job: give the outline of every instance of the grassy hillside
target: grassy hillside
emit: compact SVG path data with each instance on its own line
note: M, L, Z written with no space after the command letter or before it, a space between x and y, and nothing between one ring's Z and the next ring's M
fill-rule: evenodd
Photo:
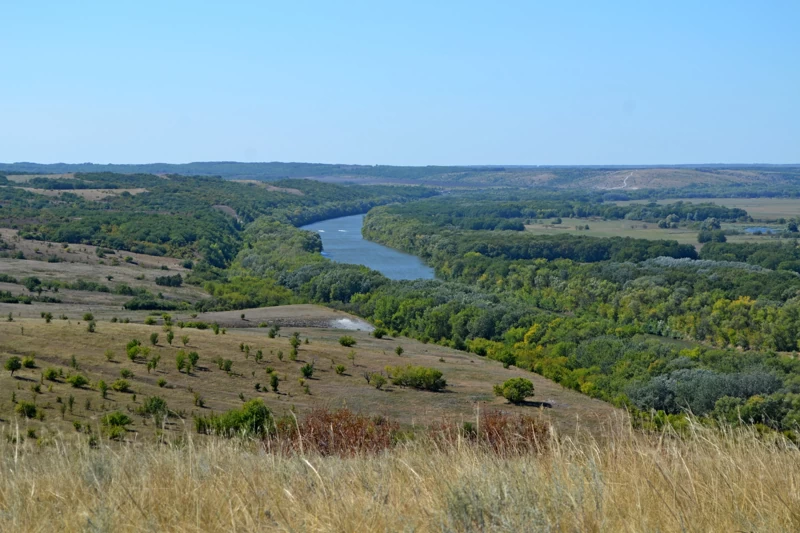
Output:
M75 422L98 429L101 418L118 409L134 417L127 440L141 439L155 431L147 416L134 416L147 396L160 396L178 416L171 418L166 429L180 433L192 425L193 417L240 407L244 399L260 398L276 413L285 414L293 410L301 414L321 406L338 408L344 405L358 412L384 415L409 426L442 420L470 418L476 405L493 406L510 411L538 414L567 430L580 418L593 429L615 411L611 406L565 389L545 379L515 368L504 369L500 363L435 345L427 345L408 339L375 338L365 332L303 327L281 329L275 338L268 338L268 328L227 329L224 333L179 326L180 315L173 319L174 340L169 344L161 317L154 324L97 322L95 332L87 331L87 321L80 314L64 319L18 318L0 323L0 365L13 356L34 358L35 367L0 373L0 420L9 425L21 416L15 410L20 401L35 402L45 419L22 420L23 429L31 428L40 435L58 431L71 431ZM448 384L445 392L427 392L387 384L379 390L365 380L364 373L385 373L385 366L416 365L440 369ZM532 380L536 388L532 403L514 407L493 395L492 385L520 375ZM180 351L199 353L198 367L190 372L177 370L176 357ZM123 377L130 385L126 392L109 390L104 399L98 384L102 379L109 386ZM129 360L125 347L135 338L146 351ZM296 331L301 341L296 360L292 361L290 337ZM75 388L69 382L70 377L80 374L88 379L86 386ZM313 363L313 375L301 382L301 366ZM332 320L349 316L320 308L317 317L327 314ZM223 371L215 361L219 358L232 361L231 371ZM348 334L357 342L353 347L342 346L338 340ZM270 389L270 371L280 378L277 393ZM147 362L155 357L161 358L154 370L147 370ZM244 318L257 319L259 310L247 310ZM46 379L48 368L61 373L57 378ZM75 398L71 409L61 412L70 397ZM345 368L340 375L334 368L340 364ZM303 309L306 316L314 316L308 308ZM403 348L402 356L396 353L398 345ZM151 334L159 337L153 345ZM242 321L237 311L235 321Z

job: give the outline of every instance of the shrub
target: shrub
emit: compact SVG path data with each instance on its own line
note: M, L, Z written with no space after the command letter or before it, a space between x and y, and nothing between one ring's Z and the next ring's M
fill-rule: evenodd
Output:
M36 368L35 360L34 356L30 355L32 356L27 356L22 359L22 366L25 368L31 369Z
M96 322L93 320L92 320L87 323L87 331L90 333L94 333L96 330Z
M188 361L191 369L197 368L197 364L199 360L199 354L195 351L193 351L188 353Z
M112 383L111 388L118 392L129 392L130 388L130 385L128 381L124 379L118 379Z
M59 374L58 370L55 368L50 367L46 369L43 373L44 380L45 379L46 379L50 381L57 381Z
M104 416L101 420L102 425L107 426L125 426L131 424L132 420L126 414L119 411L115 411Z
M108 387L107 383L103 380L99 380L97 384L97 389L100 391L102 398L106 398L107 394Z
M309 363L304 365L300 368L301 374L302 376L307 379L312 377L314 372L314 367L313 363Z
M387 383L387 379L383 375L379 373L374 373L370 376L369 383L374 387L379 390Z
M406 366L387 367L386 369L391 379L392 384L404 387L409 387L421 390L440 391L446 387L446 381L443 377L442 372L436 369L425 367L408 365Z
M190 339L189 336L185 335L184 334L181 338L182 345L185 346L188 344Z
M167 332L166 337L167 340L170 345L171 345L173 341L175 336L174 332L170 330L170 331Z
M388 334L387 330L385 328L379 327L373 330L372 334L374 338L381 339Z
M9 370L12 377L14 372L22 368L22 363L20 358L16 356L12 356L6 360L4 366L5 370Z
M144 322L146 326L147 325L154 325L156 322L154 317L150 316L147 316Z
M347 347L351 347L355 345L356 344L356 340L351 336L343 336L339 338L339 342L341 346Z
M395 350L395 353L399 356L401 356L404 352L404 350L402 346L397 346Z
M154 332L150 334L150 341L153 346L157 345L158 343L159 336L158 333Z
M115 355L113 351L111 349L107 349L104 353L106 360L110 362L114 360Z
M337 375L343 375L346 370L346 368L344 365L340 364L339 364L335 366L335 371Z
M270 386L273 392L278 392L279 384L279 379L277 374L273 373L270 376Z
M84 376L80 374L76 374L69 377L66 381L71 384L75 388L82 388L89 384L89 380Z
M186 368L187 364L188 357L184 350L179 350L176 356L176 367L180 373L184 368Z
M160 388L164 388L167 384L167 383L166 379L162 377L158 379L157 384Z
M530 380L523 378L512 378L505 381L503 384L494 386L494 391L495 395L503 397L511 403L516 404L520 404L524 402L526 398L532 396L534 392L534 386Z
M85 313L83 316L83 320L88 322L94 320L94 318L93 314L89 312L90 313Z
M275 427L272 414L261 399L255 399L247 402L239 409L233 409L221 415L214 415L206 417L201 416L195 418L195 427L197 432L203 434L213 434L228 437L238 436L249 437L264 437L273 432Z
M151 396L145 398L140 406L136 410L137 414L141 415L162 416L168 413L167 403L163 398L156 396Z
M373 454L389 449L395 441L400 425L382 417L370 417L352 412L348 409L333 410L317 409L310 413L298 424L291 418L284 418L277 422L277 436L287 441L288 446L299 451L300 447L307 453L314 453L325 456L333 455L344 456L351 456L368 453Z
M15 412L20 415L30 419L35 418L37 413L37 407L33 402L21 401L16 404L15 408Z
M132 378L134 374L131 370L124 368L120 370L120 376L125 379Z

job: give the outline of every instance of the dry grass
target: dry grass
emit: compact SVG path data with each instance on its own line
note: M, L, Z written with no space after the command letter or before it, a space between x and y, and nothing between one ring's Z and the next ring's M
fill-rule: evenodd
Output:
M0 446L0 531L490 531L800 531L800 464L798 450L781 441L765 441L752 432L722 434L698 427L688 439L634 433L622 422L609 427L602 442L583 434L574 438L552 438L546 453L501 456L461 440L441 447L427 441L404 444L380 455L349 457L273 454L260 443L195 438L191 433L175 444L110 445L102 441L96 450L61 435L16 445L7 441L15 427L7 425Z
M69 320L54 319L49 325L41 318L16 318L9 323L0 315L0 366L12 355L24 356L35 352L38 368L19 370L12 379L9 372L0 370L0 422L14 420L12 392L18 401L35 401L45 412L45 421L30 420L24 429L69 431L74 421L94 425L109 410L135 410L147 396L158 395L167 401L171 409L186 413L189 423L193 414L219 413L242 405L241 394L247 399L260 398L279 416L293 409L301 415L319 407L338 408L346 406L360 413L386 416L406 426L426 424L449 417L457 421L470 419L476 403L500 408L511 413L539 413L567 432L580 420L586 427L597 427L617 412L611 405L564 388L540 376L515 368L504 369L500 363L443 347L423 344L409 339L376 339L365 332L307 328L282 329L278 338L268 339L266 327L227 331L226 335L215 335L213 331L175 327L175 339L170 347L161 325L127 324L98 321L95 334L88 332L80 314L71 314ZM439 393L389 386L379 390L365 381L364 372L375 372L396 364L413 364L441 369L448 382L448 391ZM119 378L122 369L130 369L135 375L129 379L133 393L109 392L105 401L96 388L76 389L63 381L44 381L38 394L31 391L46 368L59 368L68 374L72 356L93 386L100 380L110 383ZM541 409L535 404L514 407L493 395L492 385L520 375L532 380L537 390L533 399L550 407ZM135 338L148 345L151 333L159 333L158 345L148 347L162 358L157 369L149 374L141 357L134 364L125 356L126 343ZM184 334L190 337L186 350L200 353L199 368L190 375L176 369L175 359ZM128 439L148 439L153 433L152 423L136 418ZM291 332L299 331L301 339L309 338L310 344L301 344L296 362L289 359ZM347 357L351 349L341 346L337 340L345 333L357 338L354 360ZM313 378L300 385L300 366L316 360ZM280 376L279 393L265 391L269 383L268 366ZM58 399L66 400L71 395L75 397L74 412L61 416ZM233 360L233 372L228 374L212 362L216 357ZM195 406L195 392L205 399L205 408ZM344 375L337 375L333 367L339 363L347 367ZM239 349L242 343L251 346L251 357ZM108 348L114 352L114 361L107 361L104 355ZM182 431L179 424L167 427L170 433ZM260 349L264 359L257 363L253 355ZM401 358L394 353L399 344L405 349ZM160 388L157 380L166 379L168 386ZM84 407L87 400L92 403L89 409ZM16 310L29 307L16 304ZM131 315L121 311L119 317Z

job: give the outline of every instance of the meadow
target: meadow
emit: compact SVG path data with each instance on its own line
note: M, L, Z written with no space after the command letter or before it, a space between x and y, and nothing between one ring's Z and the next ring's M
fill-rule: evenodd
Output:
M797 449L780 439L765 439L752 429L724 432L695 425L688 437L634 432L624 421L610 421L601 437L581 431L569 437L550 432L536 452L509 449L499 452L484 444L459 437L447 442L419 438L376 453L322 454L299 447L285 453L257 440L199 439L187 431L179 441L122 446L101 442L92 447L62 433L42 443L14 440L15 428L6 426L0 445L0 531L319 531L426 531L465 532L492 531L719 531L788 532L800 530L800 491L796 490L800 473Z
M703 203L708 202L732 208L744 209L754 220L775 221L780 218L791 218L800 217L800 199L794 198L724 198L714 197L712 198L674 198L654 200L656 203L664 205L674 203L679 201L697 203ZM648 202L638 201L623 201L615 202L619 205L627 205Z

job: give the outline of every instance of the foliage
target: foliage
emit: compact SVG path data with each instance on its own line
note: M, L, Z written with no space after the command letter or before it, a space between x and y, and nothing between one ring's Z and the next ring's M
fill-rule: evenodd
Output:
M221 415L199 416L194 418L196 431L202 434L214 434L227 437L241 436L246 437L264 437L275 430L274 422L271 412L259 398L247 402L239 409L233 409Z
M512 378L499 385L494 385L494 391L495 395L503 397L511 403L516 404L520 404L524 403L526 398L532 396L534 391L533 383L529 380L524 378Z
M439 391L445 388L447 384L441 371L432 368L419 366L407 365L405 366L390 366L386 368L387 373L390 377L392 384L404 387L409 387L421 390Z

